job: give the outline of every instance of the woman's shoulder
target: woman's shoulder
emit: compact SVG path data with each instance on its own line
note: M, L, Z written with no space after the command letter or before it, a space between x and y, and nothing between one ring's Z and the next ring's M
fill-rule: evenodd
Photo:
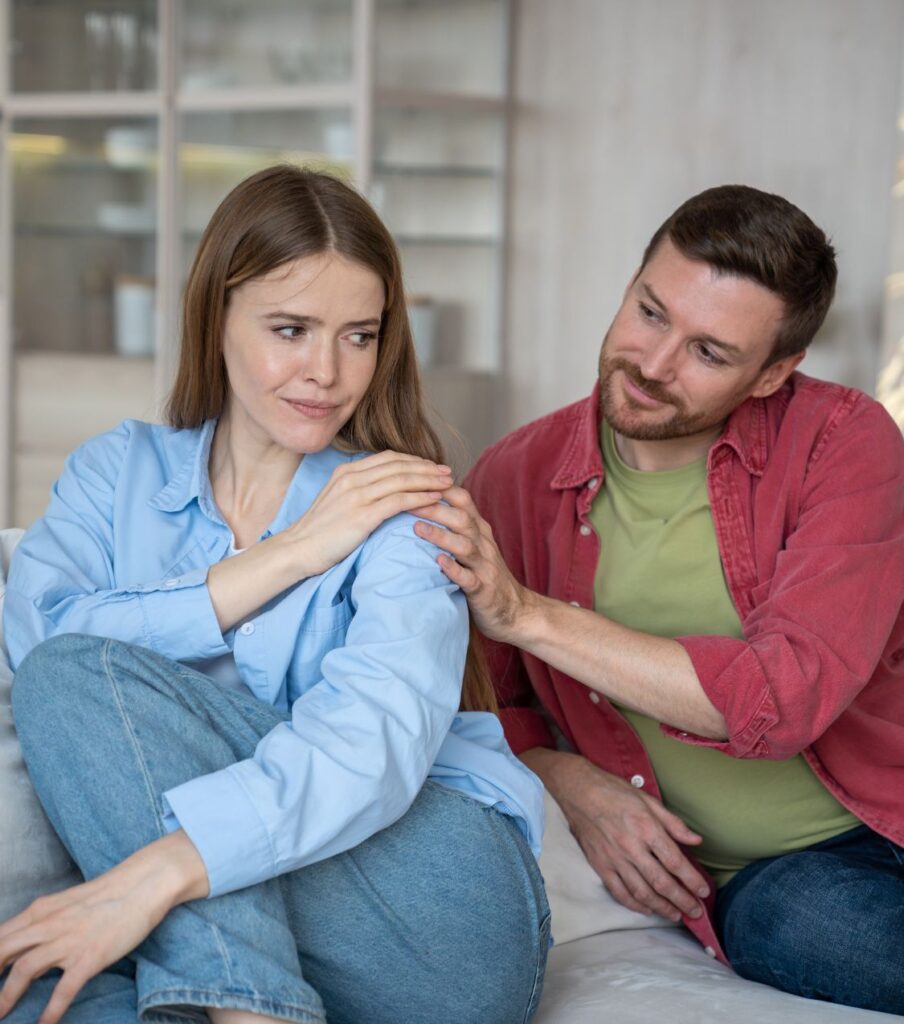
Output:
M149 460L179 465L196 448L202 428L181 429L136 419L125 419L115 427L89 439L74 450L67 461L67 468L74 471L83 468L96 472L118 474L127 462L132 462Z

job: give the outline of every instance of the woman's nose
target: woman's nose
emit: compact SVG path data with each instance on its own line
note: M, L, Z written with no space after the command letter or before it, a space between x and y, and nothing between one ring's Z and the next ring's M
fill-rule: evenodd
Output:
M301 372L305 379L313 381L323 388L335 383L338 373L338 365L337 350L331 338L314 338L306 348L304 361L301 368Z

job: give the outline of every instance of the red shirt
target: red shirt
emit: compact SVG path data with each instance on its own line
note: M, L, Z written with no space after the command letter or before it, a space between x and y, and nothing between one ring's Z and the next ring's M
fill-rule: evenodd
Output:
M886 410L862 393L795 373L773 397L747 400L734 412L708 455L708 490L722 564L744 637L680 636L707 695L726 721L730 739L722 743L663 726L667 734L688 743L713 747L735 757L785 759L802 752L815 774L843 805L876 831L904 846L904 438ZM600 556L599 541L587 518L594 496L604 482L597 387L590 397L517 430L486 451L465 481L515 576L531 590L592 609L594 575ZM486 642L507 739L516 753L537 746L555 747L550 718L575 750L597 765L660 797L649 759L633 728L601 695L532 656L507 645ZM684 921L710 950L721 953L710 920Z

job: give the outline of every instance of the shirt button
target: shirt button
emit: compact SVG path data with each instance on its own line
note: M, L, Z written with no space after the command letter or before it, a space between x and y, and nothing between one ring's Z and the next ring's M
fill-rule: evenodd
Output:
M180 578L170 579L165 581L164 586L167 588L173 588L177 586L180 582Z
M580 531L579 531L582 536L589 536L592 531L591 527L585 524L580 527Z
M595 691L590 691L589 696L590 700L595 704L599 704L600 700L599 694Z
M249 635L253 634L255 630L255 626L253 622L247 622L241 626L239 632L244 635Z
M643 776L639 774L636 774L631 777L630 782L631 785L636 788L642 788L645 782L645 780Z
M599 481L599 477L593 477L588 484L589 489L595 489L598 485Z
M716 953L713 947L709 946L704 947L704 951L707 955L711 957L715 957Z

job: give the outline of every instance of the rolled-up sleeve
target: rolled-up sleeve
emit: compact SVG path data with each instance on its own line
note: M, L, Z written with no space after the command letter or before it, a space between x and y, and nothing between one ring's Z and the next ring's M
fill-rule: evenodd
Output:
M13 669L39 642L61 633L82 633L103 636L143 646L175 660L212 657L228 652L206 586L207 569L195 570L180 577L136 583L127 587L115 585L113 527L113 510L117 483L129 435L125 425L84 445L67 459L62 475L54 485L46 514L29 529L13 554L4 609L4 627Z
M744 639L708 636L678 637L691 659L704 691L726 721L730 738L722 743L664 726L664 732L680 741L717 748L735 757L784 759L799 753L823 734L873 677L900 614L904 573L904 442L897 427L878 405L872 402L826 438L811 461L797 523L777 557L775 572L743 624Z
M182 826L206 863L211 897L247 886L348 850L406 813L425 781L459 706L468 635L467 610L463 594L444 576L436 563L437 549L415 536L408 516L402 524L379 532L362 548L350 594L354 612L346 634L321 661L321 679L294 702L290 719L262 738L253 757L176 787L165 794L169 827Z

